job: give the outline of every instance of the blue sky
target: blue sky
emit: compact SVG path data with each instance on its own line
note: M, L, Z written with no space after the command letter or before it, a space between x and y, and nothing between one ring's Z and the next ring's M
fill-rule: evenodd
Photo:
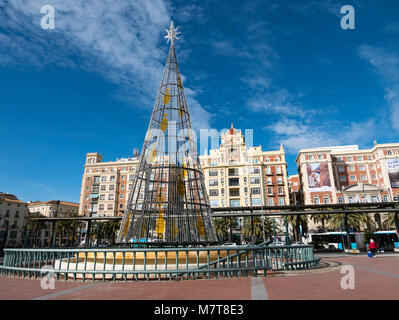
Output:
M395 1L234 1L186 1L146 0L138 1L96 0L11 0L0 7L0 191L14 193L24 201L60 199L78 202L86 152L101 152L105 161L132 155L133 148L141 148L168 51L164 35L172 18L182 34L176 48L194 128L223 129L234 123L235 128L254 130L254 145L262 145L264 150L278 149L281 142L286 150L289 174L296 173L295 157L300 148L357 143L361 147L371 147L374 138L380 143L399 142L399 3ZM340 8L347 3L355 8L355 30L343 30L340 26ZM55 30L43 30L40 25L42 6L50 4L55 7Z

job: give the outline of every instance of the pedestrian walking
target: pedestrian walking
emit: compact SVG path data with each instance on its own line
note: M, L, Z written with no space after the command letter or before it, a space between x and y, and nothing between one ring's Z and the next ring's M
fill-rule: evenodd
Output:
M378 244L373 240L375 239L371 239L368 245L368 247L371 252L373 257L375 257L376 253L376 252L378 249Z

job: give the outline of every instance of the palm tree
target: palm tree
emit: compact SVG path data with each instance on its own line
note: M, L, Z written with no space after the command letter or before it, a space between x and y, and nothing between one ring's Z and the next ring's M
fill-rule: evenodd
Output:
M329 221L330 216L329 214L321 213L319 214L313 214L312 213L311 218L315 224L320 223L321 223L322 227L323 230L326 231L325 223ZM320 211L324 211L324 209L322 208L318 208L315 210Z
M252 238L252 242L255 242L256 240L263 239L263 229L265 233L265 237L271 237L273 232L273 224L272 219L268 218L269 217L264 217L264 221L261 217L257 216L253 216L251 222L251 218L245 218L244 221L242 232L244 236L248 238ZM277 231L281 231L278 225L275 226L275 227Z
M35 219L40 218L45 218L45 216L40 214L41 213L37 213L30 216L28 222L28 230L31 230L31 234L33 233L34 236L33 243L36 245L38 234L40 231L47 228L47 224L44 222L39 220L35 220Z
M293 227L295 243L299 241L300 228L302 225L302 230L305 230L307 227L307 219L308 219L306 215L288 215L287 217L289 224L290 222Z
M361 230L364 225L365 223L367 227L367 228L370 232L374 225L374 221L373 220L368 214L352 213L351 214L347 214L347 221L349 226L356 230ZM329 226L333 229L337 230L338 229L343 229L344 214L335 214L330 216L329 222Z
M386 230L394 229L396 228L395 223L395 212L390 212L385 215L385 218L382 223L383 229Z
M232 242L233 234L233 230L237 225L237 223L235 219L231 217L225 217L223 218L222 218L229 231L229 242Z
M120 221L114 220L110 221L105 222L103 226L104 230L104 235L105 235L112 238L112 244L116 243L115 242L115 238L116 234L120 227Z
M56 233L59 233L60 235L59 247L62 247L64 235L67 235L72 233L75 231L73 223L75 222L71 221L61 221L57 223L56 229ZM68 244L70 244L69 241L68 239Z
M228 225L226 224L226 220L225 220L222 218L215 218L214 220L214 224L219 241L222 241L228 234Z

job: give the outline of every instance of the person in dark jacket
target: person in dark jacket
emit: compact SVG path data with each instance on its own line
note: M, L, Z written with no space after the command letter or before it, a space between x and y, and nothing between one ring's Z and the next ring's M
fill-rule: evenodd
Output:
M369 250L372 252L373 256L374 258L376 254L376 252L378 249L378 244L373 240L375 239L371 239L368 245Z

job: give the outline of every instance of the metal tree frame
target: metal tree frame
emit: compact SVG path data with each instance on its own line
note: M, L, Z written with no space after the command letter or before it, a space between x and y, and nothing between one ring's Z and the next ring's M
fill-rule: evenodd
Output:
M140 155L139 162L117 239L118 243L136 242L182 244L214 243L218 241L211 216L211 211L197 150L195 134L192 130L190 117L178 65L174 44L177 32L172 23L167 36L171 41L168 57L148 128Z

